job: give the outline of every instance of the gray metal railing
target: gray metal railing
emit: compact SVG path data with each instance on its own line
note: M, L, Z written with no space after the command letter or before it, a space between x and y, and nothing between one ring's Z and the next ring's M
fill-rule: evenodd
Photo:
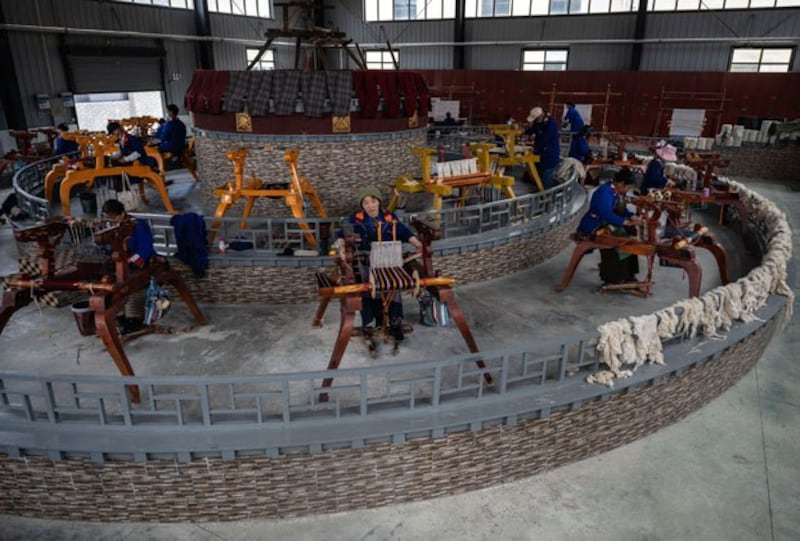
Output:
M467 201L456 197L445 201L445 207L440 211L414 212L416 216L434 218L441 226L442 239L453 239L496 231L513 226L532 228L538 230L560 224L571 218L572 204L582 189L574 179L551 188L544 194L537 192L510 199L500 199L499 191L488 187L476 189ZM223 240L228 243L238 242L240 246L254 251L243 255L231 254L227 259L238 262L252 254L258 259L275 256L290 248L294 250L315 250L325 255L343 218L275 218L253 217L243 220L239 218L226 217L221 219L205 218L207 230L214 231L216 240ZM44 220L51 215L51 206L43 197L45 176L60 158L53 157L23 167L15 175L13 180L20 207L36 221ZM173 256L177 249L174 231L170 223L171 216L160 214L137 213L137 217L146 218L153 229L157 250L164 255ZM402 209L397 211L402 217L406 214Z
M110 376L43 376L9 373L0 374L0 401L4 422L12 420L30 423L115 425L136 426L149 423L179 426L242 424L278 425L285 429L308 423L313 418L338 419L382 415L388 407L398 410L412 411L438 409L452 402L502 396L525 386L539 387L564 382L568 374L597 368L598 361L591 343L593 336L583 335L484 354L466 354L444 359L348 369L314 371L301 373L237 376L118 377ZM142 394L142 402L136 405L129 400L125 385L138 385ZM333 387L322 387L321 383L325 377L335 377ZM480 369L475 361L481 359L487 364ZM329 402L319 401L322 394L329 396ZM488 385L484 374L490 375L493 381Z
M45 177L52 168L53 164L60 160L62 156L53 156L43 160L28 164L18 170L12 178L12 185L17 196L17 205L35 221L42 221L51 215L49 202L43 197Z

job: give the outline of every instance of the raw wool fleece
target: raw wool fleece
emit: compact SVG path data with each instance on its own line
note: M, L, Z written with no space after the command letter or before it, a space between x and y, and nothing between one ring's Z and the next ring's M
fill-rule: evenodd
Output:
M568 157L566 158L562 158L561 162L556 171L555 178L559 184L571 181L577 182L585 178L586 174L583 164L578 159Z
M794 294L786 282L788 262L792 254L791 232L785 215L775 204L738 183L729 180L732 191L737 191L749 209L751 218L768 233L767 249L760 265L735 282L714 288L698 298L684 299L650 315L624 318L600 325L597 348L602 361L610 368L587 377L587 382L604 384L612 388L615 379L628 377L645 362L663 364L663 341L681 337L692 338L700 332L707 338L716 339L724 337L717 331L727 332L735 321L749 322L759 319L754 312L763 307L771 293L787 296L785 324L791 319Z

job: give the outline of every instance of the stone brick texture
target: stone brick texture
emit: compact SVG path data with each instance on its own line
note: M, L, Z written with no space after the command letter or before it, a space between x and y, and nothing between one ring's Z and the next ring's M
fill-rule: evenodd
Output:
M374 443L359 449L335 449L313 454L301 452L271 458L262 455L232 459L197 458L185 463L169 460L152 460L142 463L109 459L101 468L87 459L50 460L44 457L12 457L0 455L0 513L43 518L90 521L119 521L196 522L288 517L337 512L421 500L507 483L604 452L647 435L677 421L714 399L735 383L755 365L781 321L780 315L719 356L653 384L618 393L605 400L588 401L576 409L565 408L553 411L549 417L526 419L513 424L486 426L476 432L454 432L438 438L421 437L402 443Z
M715 149L721 156L730 160L730 165L725 168L719 169L719 174L730 177L743 177L766 178L778 180L793 181L800 184L800 145L794 142L767 146L745 146L734 148L723 148Z
M354 135L352 140L338 140L334 142L297 142L274 139L263 142L252 140L254 136L243 136L240 140L220 139L210 136L196 135L195 140L204 206L215 209L220 199L213 193L215 189L234 179L232 162L227 160L226 152L244 147L250 149L245 166L245 178L249 179L254 175L266 183L288 183L291 179L290 169L283 157L283 150L299 147L298 172L308 179L317 192L329 216L345 216L354 211L357 205L355 198L358 191L366 185L376 185L388 200L397 177L408 174L416 176L421 175L419 161L412 152L412 148L426 146L426 134L423 130L410 130L404 134L386 134L386 139L370 138L366 140ZM251 216L290 217L291 212L282 199L262 198L257 200ZM244 200L240 200L226 216L240 216L244 206ZM317 216L309 201L307 215Z

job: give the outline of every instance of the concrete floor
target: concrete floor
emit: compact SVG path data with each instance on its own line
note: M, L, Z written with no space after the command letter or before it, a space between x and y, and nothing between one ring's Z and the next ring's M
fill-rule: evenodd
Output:
M800 388L800 370L791 349L800 341L800 328L794 320L773 341L760 363L734 387L701 411L653 435L610 452L518 482L479 491L417 503L299 519L177 524L100 524L28 519L0 515L0 540L165 539L219 540L290 539L382 540L397 539L534 539L639 540L652 539L787 540L800 538ZM176 336L149 336L129 344L126 350L137 374L256 373L322 368L327 362L337 323L336 310L330 310L324 329L309 329L315 305L281 306L204 306L211 325ZM581 331L625 314L650 312L685 296L688 286L679 269L656 267L654 295L645 300L623 295L601 295L591 292L598 283L597 256L585 258L568 290L558 295L551 289L562 273L571 251L567 249L539 267L490 282L459 287L456 293L481 347L488 350L513 342ZM68 309L41 311L32 305L14 315L0 338L0 369L51 370L58 358L57 373L115 373L115 368L95 337L79 337ZM436 330L417 325L397 356L370 360L363 345L352 342L341 366L432 358L431 344L437 343L437 354L467 351L455 329ZM747 179L747 184L774 201L786 212L793 227L798 228L800 194L777 182ZM733 279L750 264L746 251L728 231L720 230L717 237L727 246ZM7 225L0 232L0 274L14 269L9 249L11 234ZM703 292L720 282L711 257L698 251L704 269ZM164 323L181 326L189 321L185 308L177 305ZM415 322L413 298L405 299L408 320ZM796 290L797 278L792 273L790 285ZM32 345L20 352L18 343Z

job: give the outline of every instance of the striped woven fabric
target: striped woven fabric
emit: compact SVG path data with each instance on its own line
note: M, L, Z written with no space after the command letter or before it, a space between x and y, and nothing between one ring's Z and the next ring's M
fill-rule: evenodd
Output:
M385 291L405 289L410 289L414 287L414 279L401 267L393 267L389 268L372 268L370 272L376 286L376 290Z
M298 94L301 76L302 71L296 70L282 70L273 72L273 92L275 96L274 109L274 113L278 115L292 115L295 111L295 103Z
M323 72L316 71L312 72L303 72L301 80L301 89L303 97L303 108L305 116L318 117L322 116L326 94L326 74Z
M326 71L328 92L333 105L333 114L336 116L346 116L350 113L351 98L353 91L353 84L352 73L350 70L342 71Z

